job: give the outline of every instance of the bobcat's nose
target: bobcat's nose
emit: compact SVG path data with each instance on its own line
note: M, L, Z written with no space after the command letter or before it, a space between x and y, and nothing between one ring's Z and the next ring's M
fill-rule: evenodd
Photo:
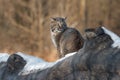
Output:
M62 28L58 28L58 31L63 31L63 29Z
M62 23L58 22L58 26L61 27L62 25Z
M57 32L59 31L58 28L54 28L53 30L52 28L52 32L58 33Z

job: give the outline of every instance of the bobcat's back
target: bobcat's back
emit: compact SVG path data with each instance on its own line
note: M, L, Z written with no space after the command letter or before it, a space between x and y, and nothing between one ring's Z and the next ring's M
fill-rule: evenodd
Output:
M63 56L67 54L68 53L75 52L79 50L81 47L82 49L83 43L83 39L81 35L78 30L77 30L73 28L68 28L61 36L60 41L59 45L60 43L60 51L61 55L59 56Z

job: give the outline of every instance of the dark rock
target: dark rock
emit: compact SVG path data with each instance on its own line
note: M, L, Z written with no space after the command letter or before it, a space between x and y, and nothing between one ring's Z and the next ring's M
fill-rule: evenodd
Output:
M15 78L18 74L24 67L26 63L26 61L20 56L16 54L11 54L13 55L10 55L7 61L8 62L4 62L0 63L0 65L2 65L0 68L0 80L14 80Z

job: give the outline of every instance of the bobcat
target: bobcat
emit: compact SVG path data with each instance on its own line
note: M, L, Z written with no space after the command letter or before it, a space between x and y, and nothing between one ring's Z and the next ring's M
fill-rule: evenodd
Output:
M56 17L57 18L52 18L51 24L50 28L52 41L53 43L57 49L59 53L59 56L60 58L65 56L66 54L77 51L81 48L82 48L84 41L81 35L78 30L77 30L74 28L69 28L66 23L66 18Z

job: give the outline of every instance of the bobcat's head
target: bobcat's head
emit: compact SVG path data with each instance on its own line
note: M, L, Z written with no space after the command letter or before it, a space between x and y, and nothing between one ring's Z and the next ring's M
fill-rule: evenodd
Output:
M66 18L56 17L57 18L52 18L51 23L51 27L50 25L51 31L52 33L57 34L64 32L67 28L67 26L66 21L65 23Z

